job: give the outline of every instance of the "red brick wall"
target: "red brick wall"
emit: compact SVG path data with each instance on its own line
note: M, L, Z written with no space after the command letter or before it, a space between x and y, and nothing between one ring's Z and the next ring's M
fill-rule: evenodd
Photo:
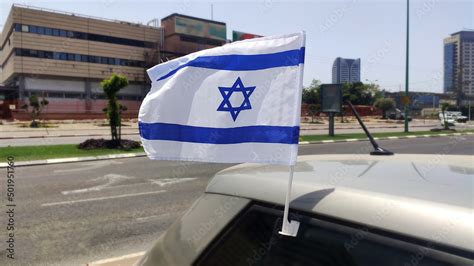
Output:
M41 115L41 119L48 120L77 119L101 119L106 118L105 113L101 110L107 106L107 100L92 100L88 111L86 108L86 101L81 99L48 99L49 103L44 109ZM137 118L139 109L141 102L139 101L121 100L120 103L129 109L122 114L122 118ZM21 109L12 111L12 118L19 120L30 120L30 115L24 110Z

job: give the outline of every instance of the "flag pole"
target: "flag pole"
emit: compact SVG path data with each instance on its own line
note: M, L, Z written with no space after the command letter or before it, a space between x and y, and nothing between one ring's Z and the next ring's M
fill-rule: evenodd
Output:
M294 165L290 165L290 174L288 182L288 186L286 194L286 198L285 203L283 220L282 229L279 233L282 235L296 237L299 227L300 223L297 221L289 221L288 217L289 215L289 208L291 195L292 183L294 172Z
M300 223L299 221L289 221L289 211L291 196L292 184L294 172L294 168L297 162L295 162L289 166L290 173L286 195L284 211L282 229L279 234L287 236L296 237L299 229ZM300 124L302 93L300 93L298 98L297 96L295 105L299 107L296 110L297 124ZM303 79L304 65L300 63L299 68L299 82L298 86L302 91L303 87ZM303 30L302 34L301 51L301 55L304 60L305 35L305 32ZM295 159L298 153L297 150L297 145L294 153Z

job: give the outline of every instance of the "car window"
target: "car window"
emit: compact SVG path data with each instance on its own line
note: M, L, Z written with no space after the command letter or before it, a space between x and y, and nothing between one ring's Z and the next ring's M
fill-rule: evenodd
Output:
M267 207L253 206L234 222L201 256L194 265L326 265L464 265L472 265L473 260L431 249L432 245L427 242L427 247L372 233L368 228L357 228L313 218L306 215L296 217L301 223L297 238L280 236L278 232L281 228L281 212Z

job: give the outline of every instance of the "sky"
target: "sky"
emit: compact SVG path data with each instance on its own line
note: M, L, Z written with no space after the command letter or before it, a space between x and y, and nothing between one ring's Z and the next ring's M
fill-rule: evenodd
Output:
M379 84L381 88L391 91L405 90L406 0L379 0L287 1L267 0L245 1L196 1L188 0L166 1L125 0L40 1L18 1L0 0L0 26L2 29L8 14L12 3L52 9L98 17L135 22L146 23L154 18L160 19L172 13L178 13L208 19L213 15L213 19L227 23L227 37L231 40L232 30L247 32L266 36L284 34L302 31L306 31L306 51L304 79L304 85L308 86L314 78L324 83L331 83L332 65L335 57L361 58L361 81ZM411 91L421 91L442 92L443 82L443 39L453 33L462 30L474 30L474 0L410 0L410 56L409 87Z

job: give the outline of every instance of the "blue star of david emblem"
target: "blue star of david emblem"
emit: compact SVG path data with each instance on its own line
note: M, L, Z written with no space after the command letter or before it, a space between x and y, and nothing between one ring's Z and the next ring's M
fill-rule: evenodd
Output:
M256 86L250 87L245 87L241 80L239 76L231 87L218 87L223 99L216 111L225 111L230 112L231 116L234 121L236 120L240 112L244 110L248 110L252 109L249 98L253 92ZM230 97L231 97L233 93L242 93L243 97L244 97L243 101L240 106L234 107L230 101Z

